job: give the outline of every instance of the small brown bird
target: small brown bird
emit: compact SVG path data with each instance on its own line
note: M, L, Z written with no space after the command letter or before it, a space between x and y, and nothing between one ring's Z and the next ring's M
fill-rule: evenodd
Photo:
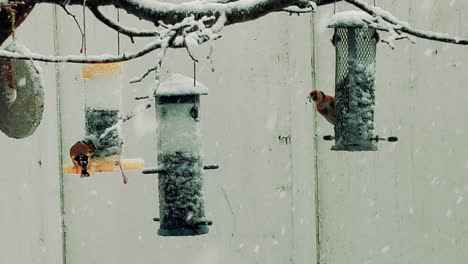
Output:
M89 140L82 140L84 141L79 141L73 145L70 149L70 156L72 160L74 168L77 173L81 171L81 177L89 177L90 175L88 171L90 158L91 158L97 147Z

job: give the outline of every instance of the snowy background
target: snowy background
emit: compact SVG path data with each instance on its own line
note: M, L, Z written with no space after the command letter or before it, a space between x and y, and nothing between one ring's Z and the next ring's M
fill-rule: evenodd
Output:
M151 219L158 216L157 177L134 172L128 173L129 183L123 186L119 173L104 173L82 180L76 175L60 175L61 164L70 164L68 152L71 145L84 137L84 110L86 82L81 77L81 65L42 64L45 73L46 107L42 124L31 138L16 140L0 135L0 144L4 152L0 164L3 170L0 177L0 245L0 263L28 263L59 264L106 263L285 263L315 263L319 256L322 263L462 263L468 256L468 210L465 198L468 192L468 127L465 122L468 53L467 48L419 40L416 45L402 41L393 50L380 43L378 47L376 105L376 131L383 136L399 136L399 144L379 143L379 152L363 153L330 152L331 143L320 139L334 130L324 119L313 119L313 106L305 99L312 86L330 93L334 90L334 50L330 40L333 31L326 27L334 6L319 7L317 14L290 17L286 14L273 14L259 20L226 28L221 39L216 42L213 73L210 61L202 58L197 68L197 80L209 87L209 95L202 96L200 118L202 123L205 163L219 164L221 169L205 173L205 213L214 223L207 235L189 238L164 238L156 235L158 225ZM50 6L38 6L18 32L18 41L39 52L47 54L77 54L80 49L80 36L72 19ZM468 26L462 13L468 11L468 3L460 1L404 1L376 0L378 4L417 27L463 35L468 35ZM124 125L125 158L144 158L147 167L156 166L155 112L153 107ZM156 55L124 63L123 112L133 111L139 104L133 97L147 94L152 82L151 78L132 86L125 82L146 71ZM87 54L116 53L118 48L117 34L100 24L87 14ZM184 50L170 51L165 59L163 78L174 72L192 76L193 64ZM145 45L144 40L132 45L128 37L120 36L120 50L134 50ZM136 28L142 23L120 13L121 22ZM315 208L316 178L318 182L319 208ZM61 205L63 205L65 233L62 238ZM349 6L338 4L337 11L349 10ZM70 8L80 19L81 8ZM115 18L116 11L108 8L106 14ZM208 54L208 47L199 50L200 54ZM316 209L319 213L320 223L316 223Z

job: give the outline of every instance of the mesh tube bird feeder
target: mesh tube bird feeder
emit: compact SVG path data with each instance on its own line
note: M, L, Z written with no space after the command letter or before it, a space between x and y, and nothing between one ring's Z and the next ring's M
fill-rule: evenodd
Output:
M376 45L378 41L378 34L375 28L370 27L365 21L371 21L375 19L366 13L357 11L351 11L335 14L327 27L334 28L334 35L332 40L335 47L336 53L335 94L335 108L337 119L335 126L335 144L331 149L337 151L377 151L374 135L375 79L376 51Z
M203 171L208 168L202 164L202 148L199 117L200 95L206 95L208 91L206 87L190 78L178 74L174 74L160 84L155 93L156 115L158 123L157 136L157 153L158 169L143 170L144 174L158 173L159 207L160 217L154 219L160 223L158 234L162 236L189 236L200 235L208 233L211 221L205 219L205 209L203 197Z

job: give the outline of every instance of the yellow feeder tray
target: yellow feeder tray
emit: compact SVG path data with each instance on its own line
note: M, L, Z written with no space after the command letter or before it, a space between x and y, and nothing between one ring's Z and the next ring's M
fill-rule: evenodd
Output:
M91 159L90 164L88 171L89 173L102 172L110 172L119 171L118 163L118 156L114 156L94 158ZM133 159L124 159L120 162L122 162L122 167L124 171L138 170L142 170L144 167L144 160L140 158L135 158ZM64 167L64 174L80 174L82 171L76 171L73 164L69 164Z
M82 77L85 79L91 79L95 77L96 75L105 74L122 73L122 63L116 62L118 63L99 63L87 65L82 68Z

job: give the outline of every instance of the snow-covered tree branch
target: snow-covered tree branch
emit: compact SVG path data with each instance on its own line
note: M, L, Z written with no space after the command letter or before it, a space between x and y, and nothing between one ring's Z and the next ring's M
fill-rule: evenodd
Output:
M109 27L116 31L129 37L133 40L133 37L154 37L159 35L160 34L156 30L150 31L138 30L138 29L126 27L111 19L107 17L99 11L99 7L90 5L89 8L96 18Z
M2 27L0 31L0 41L10 35L36 4L53 4L62 6L73 5L80 5L90 9L96 18L110 28L133 39L135 37L151 37L156 39L140 51L127 52L120 55L108 55L86 56L79 55L47 56L33 53L27 54L5 51L0 51L0 57L28 60L34 60L58 63L63 62L76 63L120 62L138 58L159 49L185 47L192 58L191 49L187 44L197 45L220 37L219 33L223 27L258 19L273 12L286 12L299 14L311 12L318 6L334 3L340 0L216 0L196 0L177 4L151 0L26 0L24 1L11 1L7 4L0 4L0 23ZM392 41L402 39L422 38L435 41L464 45L468 45L468 39L459 37L451 37L447 34L415 29L408 23L399 19L381 8L370 5L363 0L341 0L357 7L374 18L366 21L369 25L390 33L391 37L383 40L391 45ZM153 23L155 26L154 30L141 30L124 26L100 13L99 8L104 6L113 6L139 18ZM7 12L6 7L15 4L13 10L19 17L15 20L10 13L2 19L2 12Z
M377 23L371 24L371 25L383 30L392 32L400 35L401 39L408 38L408 35L420 38L436 41L462 45L468 45L468 38L463 38L458 36L454 37L450 37L448 34L444 33L415 29L407 22L399 19L387 11L375 6L370 5L362 0L343 0L349 3L366 12L376 18Z

